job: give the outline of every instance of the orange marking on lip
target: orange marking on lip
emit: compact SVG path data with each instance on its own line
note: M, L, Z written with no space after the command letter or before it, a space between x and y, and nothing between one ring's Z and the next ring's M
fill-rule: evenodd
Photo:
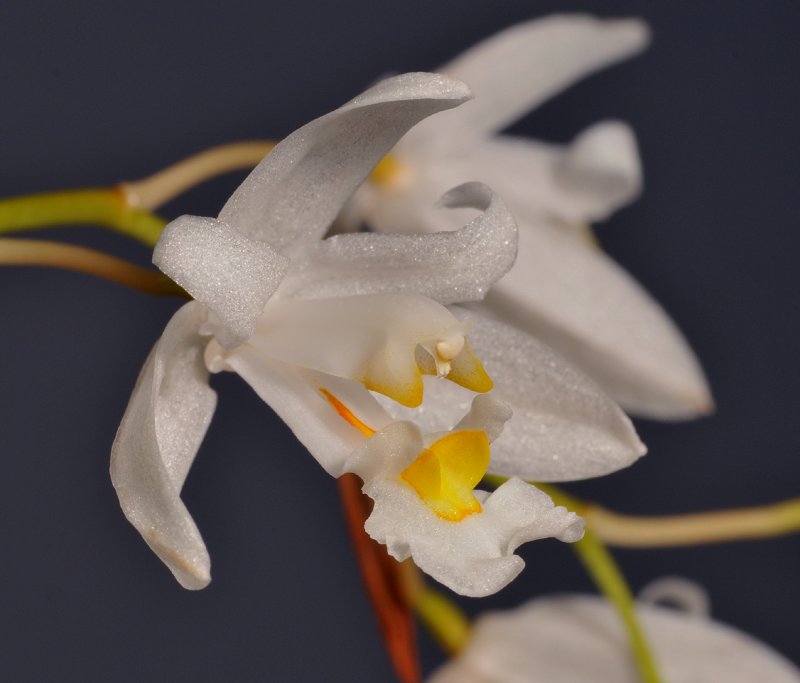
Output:
M352 426L359 430L365 437L370 437L376 433L375 430L371 428L359 419L337 398L325 388L320 387L321 392L341 417Z

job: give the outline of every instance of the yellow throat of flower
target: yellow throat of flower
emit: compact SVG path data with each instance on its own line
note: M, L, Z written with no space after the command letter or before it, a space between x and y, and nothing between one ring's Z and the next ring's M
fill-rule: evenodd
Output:
M450 433L435 442L420 453L417 457L401 474L401 478L413 488L425 504L441 518L450 521L460 521L470 514L481 512L482 508L473 491L484 475L489 465L490 449L488 438L483 431L465 430Z
M380 187L391 187L403 184L408 178L409 170L407 166L391 154L388 154L376 165L368 179Z
M481 430L462 430L447 434L423 450L416 458L400 475L400 479L410 486L427 506L441 518L448 521L460 521L471 514L481 512L482 508L473 491L487 471L490 455L489 437ZM343 403L325 388L319 389L341 418L368 438L375 434L375 430L364 423Z

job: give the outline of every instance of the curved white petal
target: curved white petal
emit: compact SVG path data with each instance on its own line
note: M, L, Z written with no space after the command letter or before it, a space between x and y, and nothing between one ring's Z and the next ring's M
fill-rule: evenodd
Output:
M224 355L222 359L226 367L240 375L292 430L298 439L327 472L338 477L344 472L344 462L366 437L362 433L338 415L334 406L324 393L323 389L346 405L349 410L366 425L378 431L392 420L360 383L296 367L271 359L250 345L246 344Z
M207 429L216 406L216 394L208 385L208 374L203 363L204 340L197 333L206 316L201 305L191 301L178 311L170 322L145 363L120 426L112 449L110 474L124 513L152 549L169 568L183 587L198 590L210 582L210 560L201 536L179 496L189 469Z
M614 210L632 201L641 192L642 180L641 164L635 136L629 125L619 121L603 121L589 127L576 137L556 163L554 173L557 188L563 196L560 207L553 210L556 216L569 221L589 220L593 221L606 219Z
M415 491L400 479L400 474L422 451L424 443L417 427L410 422L394 422L366 441L348 461L345 470L355 472L364 480L363 492L374 500L374 508L364 528L375 541L386 544L388 552L399 561L411 557L422 570L451 589L463 595L478 597L497 592L517 576L524 567L524 561L513 553L521 543L553 536L570 543L582 537L583 521L563 507L555 507L550 497L518 479L511 479L490 495L478 491L483 509L457 522L443 520L424 504Z
M423 397L422 372L416 360L417 346L435 350L441 344L463 347L464 326L443 306L427 298L413 294L377 294L371 295L306 300L302 299L273 300L269 302L249 343L271 358L333 375L353 379L406 405L419 405Z
M207 328L224 346L231 347L241 344L252 335L257 319L289 268L289 259L277 253L266 243L252 240L220 221L210 218L190 216L181 216L166 226L154 250L153 263L211 310L216 319Z
M661 419L685 419L708 413L713 409L713 401L699 362L681 333L662 308L640 285L600 250L589 249L553 224L542 222L534 225L521 222L518 260L515 265L492 289L483 304L495 315L544 341L584 371L628 411L634 414Z
M401 149L414 155L434 156L458 149L471 142L500 130L541 103L591 73L633 55L645 47L650 39L647 25L636 19L605 20L585 15L569 15L556 15L515 25L479 43L439 70L466 83L475 95L475 100L457 111L425 122L401 143Z
M490 286L509 270L516 256L517 230L515 221L498 196L482 183L467 183L448 192L441 200L443 206L456 208L467 207L484 212L457 231L408 235L363 233L337 235L310 246L303 256L304 260L297 270L293 269L281 287L281 294L287 297L297 293L304 298L344 296L385 292L409 292L423 295L444 304L481 300Z
M471 323L468 338L495 384L491 396L508 405L514 413L492 446L490 473L542 481L567 481L603 475L628 466L646 452L627 416L591 381L552 351L529 335L503 323L486 317L477 311L453 308L458 317ZM412 420L427 432L436 432L453 428L469 406L474 394L452 383L434 378L425 378L425 402L418 409L406 409L382 400L382 405L397 419Z
M222 209L219 218L250 237L265 241L282 253L301 252L305 244L322 236L350 196L373 168L407 130L427 116L458 105L471 97L468 88L457 80L437 74L411 73L384 80L335 111L315 120L291 134L271 151L234 193Z
M532 601L515 610L485 614L476 623L466 648L459 656L428 679L428 683L459 683L466 681L477 683L535 683L635 683L640 680L631 657L626 635L612 606L600 598L587 596L557 596ZM718 622L677 613L671 610L639 606L637 610L643 628L649 637L664 680L670 683L690 683L701 682L750 683L760 681L772 683L799 683L800 671L781 655L750 636Z

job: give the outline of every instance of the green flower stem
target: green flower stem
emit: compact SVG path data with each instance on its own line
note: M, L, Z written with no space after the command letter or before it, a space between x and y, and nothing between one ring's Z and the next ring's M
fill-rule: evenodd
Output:
M470 623L467 617L455 603L443 594L430 587L426 586L415 598L412 605L416 615L432 636L445 651L452 655L458 653L465 647L470 631Z
M167 221L148 211L132 207L128 204L124 190L117 188L97 188L49 192L5 199L0 200L0 234L52 226L72 224L98 225L107 227L139 241L152 249Z
M633 657L643 683L662 683L657 668L644 634L639 624L635 611L633 595L621 571L610 553L591 528L587 528L583 539L571 545L599 590L614 606L626 629L631 647ZM550 495L554 502L582 515L588 506L584 503L555 487L536 483L537 488ZM487 474L483 480L495 488L504 482L506 478Z
M643 683L661 683L661 678L646 638L641 628L635 612L633 595L621 571L607 548L602 544L591 530L587 529L583 538L571 545L600 591L613 604L627 631L633 657Z

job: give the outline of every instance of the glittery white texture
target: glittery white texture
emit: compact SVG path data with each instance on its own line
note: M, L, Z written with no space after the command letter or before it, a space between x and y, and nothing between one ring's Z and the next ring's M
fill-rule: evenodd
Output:
M267 244L249 239L224 223L213 219L190 216L182 216L166 226L154 250L153 261L157 266L190 293L194 298L207 306L219 322L208 330L225 347L236 347L252 335L257 318L285 275L289 265L288 259L278 254Z
M409 422L394 422L363 443L346 463L345 469L359 475L364 481L363 491L374 500L374 508L364 527L372 538L386 545L389 553L399 561L411 556L419 568L454 591L464 595L476 597L489 595L501 589L516 577L524 567L524 561L513 553L520 544L551 536L567 542L577 541L583 534L583 522L577 515L553 504L549 497L531 485L512 478L491 494L475 491L484 509L457 522L443 520L427 507L412 488L400 479L400 474L420 453L429 439L424 439L416 426ZM473 428L481 428L479 417L482 413L493 422L502 409L485 406L473 414L470 423ZM487 425L487 431L493 432L493 425Z
M442 199L442 205L449 207L470 207L484 212L459 230L424 235L376 234L343 234L318 242L303 255L306 260L296 266L281 287L282 296L290 296L299 290L304 298L405 291L416 292L445 304L482 300L491 285L510 269L516 256L517 234L516 223L498 196L481 183L468 183L448 192Z
M210 561L203 541L191 517L179 497L183 483L215 410L216 394L209 388L202 353L204 342L196 332L205 319L205 312L200 304L191 301L176 313L145 363L113 445L110 469L111 477L125 515L185 588L196 589L205 587L210 580Z
M550 597L534 600L515 610L487 614L477 619L466 648L459 656L428 679L428 683L571 683L636 683L640 680L632 660L627 636L613 607L601 598L575 595ZM637 610L640 621L654 652L664 683L799 683L800 671L781 655L748 635L721 623L668 610L640 605Z
M540 481L567 481L603 475L630 465L646 452L629 419L612 400L589 379L554 352L527 334L476 311L453 307L453 313L470 325L467 338L495 383L491 395L509 406L514 413L492 447L490 472ZM426 431L434 432L453 428L475 395L449 381L425 377L425 402L419 409L404 409L379 398L383 406L397 419L412 420Z
M268 242L277 251L289 254L301 252L307 244L321 238L347 200L380 160L407 130L427 116L458 105L470 98L470 91L460 81L437 74L411 73L384 80L358 97L331 113L315 120L290 135L273 149L232 195L218 217L250 237Z
M697 360L683 336L661 307L623 270L599 250L576 247L574 238L554 225L543 223L533 230L526 231L519 244L519 261L488 295L486 305L491 311L551 345L593 378L619 403L633 412L668 419L679 419L708 412L712 404L705 378Z
M485 41L441 69L447 74L463 79L473 90L477 99L451 112L443 113L410 131L391 153L407 179L405 183L362 186L347 213L360 216L371 227L382 232L427 232L460 226L463 212L436 213L429 207L441 191L467 178L488 183L504 200L519 224L519 253L516 264L490 291L486 304L499 317L544 340L587 373L629 412L659 419L685 419L707 413L714 408L707 382L693 351L662 309L637 283L585 238L587 222L604 219L637 195L641 187L641 170L634 137L627 124L610 120L591 126L566 147L493 134L500 128L581 77L639 51L648 43L648 28L637 20L603 20L581 15L558 15L515 26Z

